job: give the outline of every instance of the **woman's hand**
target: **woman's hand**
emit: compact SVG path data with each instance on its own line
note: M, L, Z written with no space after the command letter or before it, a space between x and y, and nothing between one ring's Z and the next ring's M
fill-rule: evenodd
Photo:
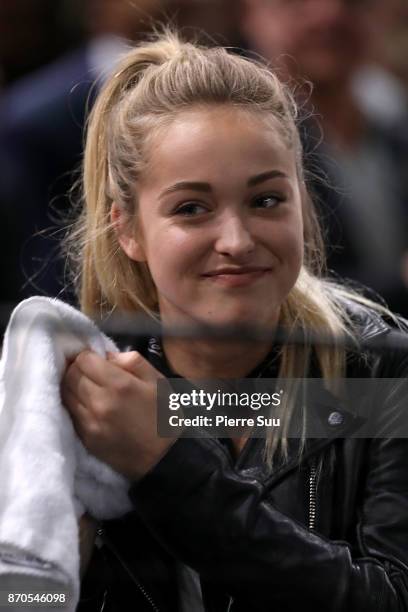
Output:
M162 375L154 368L137 352L119 353L110 353L107 360L90 351L86 350L80 353L68 367L62 382L61 393L63 402L70 413L76 430L84 445L91 453L131 480L139 479L157 463L177 438L159 438L157 432L157 381Z

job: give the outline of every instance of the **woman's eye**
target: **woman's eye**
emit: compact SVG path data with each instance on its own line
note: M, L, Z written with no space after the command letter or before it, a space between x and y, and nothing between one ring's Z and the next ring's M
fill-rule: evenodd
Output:
M174 214L184 216L195 216L206 212L209 210L204 206L195 202L187 202L182 204L175 209Z
M265 195L259 196L253 199L253 207L258 208L263 208L267 209L274 208L282 202L284 198L280 196L272 194Z

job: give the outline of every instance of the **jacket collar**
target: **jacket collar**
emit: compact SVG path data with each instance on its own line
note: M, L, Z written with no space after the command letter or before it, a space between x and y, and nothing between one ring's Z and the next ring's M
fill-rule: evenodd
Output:
M364 422L363 418L348 411L344 406L339 404L339 400L329 392L325 392L320 402L312 407L314 411L313 422L318 425L314 428L314 434L320 437L306 438L301 458L299 462L300 438L288 438L288 451L286 459L278 456L271 472L262 459L265 442L264 438L249 438L236 461L235 467L250 475L253 470L259 471L259 466L264 465L261 476L265 485L275 484L292 470L298 469L300 464L304 465L314 456L340 438L347 438L357 431Z

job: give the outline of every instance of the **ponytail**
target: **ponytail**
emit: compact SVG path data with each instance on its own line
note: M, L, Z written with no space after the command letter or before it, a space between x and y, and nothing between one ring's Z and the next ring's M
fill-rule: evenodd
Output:
M83 196L86 206L77 227L76 239L82 241L82 268L79 284L80 303L83 311L90 315L96 312L100 314L115 307L127 310L144 310L151 314L157 310L156 292L146 265L131 261L118 247L114 230L110 221L110 210L112 202L116 201L131 213L130 208L136 197L133 185L127 185L122 181L114 180L109 143L112 138L111 124L114 119L113 114L125 99L128 93L134 91L148 69L161 65L182 51L182 44L175 35L169 33L162 41L149 43L131 50L124 56L112 78L107 81L100 93L89 118L83 168ZM115 273L106 278L106 264L115 259ZM138 295L151 296L150 300L139 300ZM127 292L126 287L134 287L136 282L138 286ZM135 163L135 171L134 182L137 178ZM117 171L120 180L122 173Z

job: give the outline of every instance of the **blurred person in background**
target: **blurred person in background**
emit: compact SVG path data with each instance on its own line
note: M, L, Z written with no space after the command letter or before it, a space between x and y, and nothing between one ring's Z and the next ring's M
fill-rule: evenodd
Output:
M68 193L73 181L73 172L81 161L85 116L98 87L114 67L116 61L125 48L125 41L135 41L150 29L160 3L156 0L86 0L85 3L68 2L65 9L85 25L86 42L48 65L19 80L4 91L0 103L0 215L3 230L1 251L3 266L3 283L0 295L0 301L15 301L36 293L70 296L64 290L65 285L63 265L58 256L61 231L56 230L54 237L48 228L59 225L55 220L65 214L69 205ZM14 27L11 19L9 37L13 37Z
M78 23L65 19L65 8L66 0L0 0L0 89L4 88L17 79L47 63L73 45L77 43L81 35L81 29Z
M387 14L387 8L388 6L388 20L390 27L387 28L385 38L382 40L381 57L377 58L387 69L403 83L406 93L408 90L408 3L404 0L390 0L390 2L380 4L383 8L381 10ZM380 13L379 17L380 21L384 17Z
M118 58L125 49L125 41L136 41L152 28L152 24L170 21L183 29L185 36L226 45L240 45L237 36L237 4L234 0L87 0L83 3L78 0L60 0L65 23L81 24L86 37L84 44L9 88L0 104L0 199L2 227L7 229L2 236L3 262L7 262L2 274L5 279L0 296L2 300L15 301L35 293L58 294L70 300L71 296L66 286L62 261L59 257L61 233L55 218L63 216L70 204L68 194L75 178L74 173L81 159L83 144L83 132L87 111L91 106L99 86L113 69ZM14 29L9 22L8 39L13 39ZM49 228L56 227L54 234Z
M329 251L329 267L339 274L371 286L385 298L394 309L407 313L408 307L405 263L408 243L408 179L406 171L408 164L408 124L397 123L398 129L369 113L356 92L356 79L363 67L372 60L378 28L377 13L384 8L381 0L242 0L240 19L242 33L251 48L273 63L287 79L310 80L313 87L308 103L323 127L323 140L316 121L308 120L303 127L307 150L314 153L309 155L309 170L313 170L312 188L320 206L320 212L327 227L327 243L333 247ZM300 95L309 96L300 88Z
M400 32L404 31L404 38L408 35L408 23L403 24L402 1L406 4L405 0L388 0L386 3L378 1L372 4L370 21L372 30L370 50L364 63L357 71L353 79L354 93L363 109L374 121L378 121L393 129L398 129L398 123L408 123L408 91L400 69L401 63L398 50L399 46L398 40L404 39Z
M213 42L225 46L229 45L239 47L241 42L239 37L238 22L238 11L239 5L236 0L163 0L163 7L165 13L186 38L192 38L195 40L201 40L206 44Z

